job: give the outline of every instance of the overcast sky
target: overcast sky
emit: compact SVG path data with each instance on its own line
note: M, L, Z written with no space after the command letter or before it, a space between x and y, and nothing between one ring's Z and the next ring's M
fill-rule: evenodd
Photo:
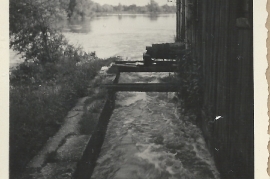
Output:
M151 1L149 0L93 0L93 1L98 3L102 5L105 4L114 5L118 5L120 3L123 5L127 5L136 4L138 6L143 6L149 3ZM159 0L155 0L160 6L166 4L171 5L175 5L175 0L169 0L170 1L174 1L172 2L168 2L168 0Z

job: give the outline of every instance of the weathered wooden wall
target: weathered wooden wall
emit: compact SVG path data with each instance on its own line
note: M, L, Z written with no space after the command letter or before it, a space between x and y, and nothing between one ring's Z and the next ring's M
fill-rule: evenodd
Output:
M251 0L177 0L177 41L185 42L187 48L192 50L193 58L197 59L202 66L203 83L203 106L201 120L201 125L210 150L214 156L218 168L223 178L230 179L249 179L254 178L254 136L253 129L254 125L253 106L253 32L252 11L253 5ZM216 116L221 116L220 120L214 120Z

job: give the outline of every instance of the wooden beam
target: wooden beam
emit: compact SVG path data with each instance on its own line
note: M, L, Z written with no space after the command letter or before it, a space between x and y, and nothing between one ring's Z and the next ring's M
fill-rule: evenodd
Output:
M121 64L130 63L138 63L136 62L140 63L143 63L143 61L116 61L113 63L117 64Z
M137 67L131 66L116 66L118 67L118 71L121 72L175 72L177 69L177 67L171 66L157 66L151 65L153 66L135 66Z
M100 86L107 88L108 90L121 91L129 91L146 92L177 92L179 88L180 85L179 84L165 83L122 83L118 84L104 84Z
M152 65L171 65L176 64L176 61L174 60L160 61L154 60L153 62L154 64ZM115 64L130 64L134 65L133 64L135 65L135 63L142 63L143 65L144 61L115 61Z

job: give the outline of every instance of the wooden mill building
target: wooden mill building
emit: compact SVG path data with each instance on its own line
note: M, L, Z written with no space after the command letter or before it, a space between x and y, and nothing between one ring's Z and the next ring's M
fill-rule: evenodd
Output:
M253 6L252 0L177 0L177 27L176 40L185 43L185 48L190 50L193 58L201 65L200 72L202 76L203 102L201 111L200 124L207 142L210 150L215 159L216 164L221 174L222 178L231 179L249 179L254 178L254 141L253 88Z

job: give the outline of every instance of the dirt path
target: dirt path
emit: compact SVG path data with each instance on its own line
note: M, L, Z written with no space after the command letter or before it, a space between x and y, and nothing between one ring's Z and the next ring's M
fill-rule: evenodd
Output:
M189 121L189 117L179 115L176 105L171 98L174 94L170 93L152 93L121 92L117 93L116 107L111 117L103 146L95 169L91 179L124 179L128 178L133 179L155 179L159 178L166 179L182 178L187 179L199 178L208 179L219 179L219 174L214 165L213 160L206 148L205 143L200 130ZM141 82L145 80L149 82L157 81L157 76L142 74L141 76L137 74L126 74L120 78L120 82Z

